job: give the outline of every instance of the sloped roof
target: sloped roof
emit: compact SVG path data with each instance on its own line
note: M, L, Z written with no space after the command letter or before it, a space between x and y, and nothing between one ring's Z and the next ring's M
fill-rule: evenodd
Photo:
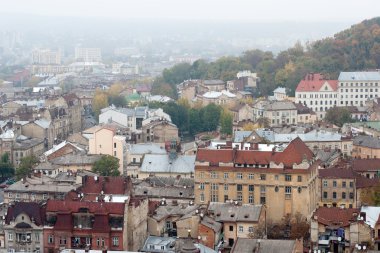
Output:
M327 226L335 226L339 225L341 227L345 227L350 225L350 223L356 221L360 211L360 209L354 208L350 208L344 209L336 207L319 207L314 213L314 218L315 216L318 222Z
M100 194L102 190L104 194L124 194L127 188L127 181L128 180L123 177L108 177L98 176L94 177L90 176L86 176L85 179L84 183L80 190L84 193L87 194ZM97 180L94 179L96 178Z
M370 148L376 149L380 149L380 140L377 138L371 136L367 136L359 135L353 139L353 145L369 147Z
M215 221L226 222L258 222L260 217L261 212L263 207L262 205L254 205L248 204L236 205L233 203L227 203L211 202L208 207L208 212L212 212L215 219Z
M46 206L46 212L69 213L78 213L80 208L85 208L89 209L89 212L95 214L99 213L104 214L105 212L109 214L113 214L124 215L124 203L104 202L86 202L82 201L54 200L48 200Z
M15 218L22 213L28 214L29 218L34 219L34 223L38 226L42 225L44 221L44 213L43 209L38 203L30 202L17 202L13 205L12 205L8 208L7 215L5 219L6 224L8 224Z
M195 157L194 155L179 155L174 159L170 159L167 154L145 154L140 170L141 172L150 173L148 172L157 173L194 173Z
M372 171L376 171L374 172L380 171L380 160L379 158L376 158L372 159L354 159L352 163L352 167L354 171L361 172Z
M368 71L370 72L340 72L340 74L338 78L339 81L380 81L380 73L376 71L371 71L373 72Z
M307 74L304 79L301 80L298 85L296 89L296 92L315 92L320 91L320 90L325 83L327 83L331 87L333 91L336 91L338 87L338 80L324 80L324 79L323 75L318 73L319 74Z
M254 252L265 253L272 253L277 252L288 253L292 253L294 252L295 244L295 240L283 240L263 239L238 238L231 251L231 253L250 253ZM257 249L258 245L260 245L260 249L259 250Z
M319 177L324 178L337 178L352 179L356 178L357 175L351 169L343 168L335 167L337 168L333 168L321 169L317 172L319 172Z

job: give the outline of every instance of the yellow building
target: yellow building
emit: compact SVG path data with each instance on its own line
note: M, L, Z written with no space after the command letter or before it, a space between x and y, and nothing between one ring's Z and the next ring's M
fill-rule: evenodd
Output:
M265 204L268 209L267 214L268 218L278 222L284 215L289 214L293 215L298 212L305 216L309 216L314 210L316 206L316 181L319 162L314 162L313 152L298 138L296 138L282 151L237 150L233 149L220 149L216 150L204 149L198 149L195 166L195 202L200 204L209 202L225 202L232 199L245 204Z

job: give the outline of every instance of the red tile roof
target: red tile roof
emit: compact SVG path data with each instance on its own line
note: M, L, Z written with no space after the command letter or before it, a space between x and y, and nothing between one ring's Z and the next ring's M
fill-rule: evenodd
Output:
M78 213L80 208L88 208L90 213L99 214L115 214L124 215L124 209L125 203L103 202L94 202L76 201L48 200L46 207L46 212L67 213Z
M283 152L269 151L245 150L223 149L209 150L211 149L198 149L196 160L202 162L210 162L211 165L216 164L220 162L225 163L231 162L241 164L268 164L272 161L278 164L283 163L285 167L290 167L294 164L300 164L304 159L311 160L313 157L313 153L300 138L296 138L290 142Z
M298 85L296 89L296 92L313 92L319 91L326 82L328 83L331 88L335 91L337 90L338 86L338 80L324 80L324 78L322 74L316 73L318 74L307 74L304 79L301 80Z
M341 168L337 167L339 168L331 168L323 169L319 169L319 177L322 178L336 178L353 179L357 177L357 174L352 171L351 169L347 168Z
M356 188L368 188L378 186L380 183L379 178L372 178L372 179L359 175L358 175L356 179Z
M34 219L34 223L38 226L42 225L44 221L45 213L44 208L41 207L38 203L26 202L17 202L13 205L10 205L7 212L5 219L6 224L8 224L18 216L19 214L24 213L29 216L29 217Z
M100 194L102 190L104 194L123 194L126 192L127 188L127 181L128 180L123 177L107 177L97 176L97 180L95 180L95 177L90 176L86 176L85 179L83 186L79 190L85 194Z
M323 224L327 226L336 226L345 227L350 225L350 223L357 220L357 215L359 215L360 211L360 209L352 208L344 209L336 207L319 207L315 212L313 216L314 218L316 217L319 223Z
M374 159L357 159L353 160L352 164L353 170L359 172L374 171L380 171L380 159L378 158Z
M55 224L54 227L55 230L66 230L71 231L73 227L73 222L71 213L62 213L57 215L57 219Z

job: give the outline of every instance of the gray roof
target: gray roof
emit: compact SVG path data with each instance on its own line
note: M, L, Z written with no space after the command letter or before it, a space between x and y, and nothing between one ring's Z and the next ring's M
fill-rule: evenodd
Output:
M203 83L205 85L219 85L224 84L224 81L220 80L204 80Z
M243 142L245 138L250 136L252 133L252 131L235 131L234 134L234 138L233 142Z
M19 139L15 142L14 146L14 150L26 150L38 145L42 144L44 141L42 139L34 138L28 138L26 139Z
M40 120L36 120L33 122L42 128L46 129L49 128L51 121L49 121L45 119L38 119Z
M152 185L149 183L144 181L139 184L134 184L134 189L133 189L135 197L136 196L146 196L152 198L157 198L176 199L180 199L193 200L194 198L194 188L192 187L188 187L168 186L163 187Z
M262 209L262 205L239 204L237 205L234 203L227 203L211 202L208 207L208 211L213 213L216 221L226 222L236 222L240 221L249 222L258 222Z
M196 210L201 208L197 205L189 205L180 204L176 205L162 205L156 208L155 212L154 213L151 218L156 219L154 220L160 221L169 217L174 217L178 218L176 220L183 218L181 217L189 214L190 215L196 215Z
M201 224L203 225L212 229L213 229L213 231L217 233L217 232L221 231L222 225L222 223L218 222L217 222L213 219L207 216L206 216L202 219Z
M231 252L232 253L250 253L254 252L267 253L273 253L277 252L288 253L292 253L295 246L295 240L282 240L260 239L254 239L242 238L238 238ZM258 249L255 247L259 246L260 245L260 250L256 251ZM258 240L261 240L259 245Z
M354 145L363 146L371 148L380 149L380 140L377 138L370 136L365 136L359 135L353 139L353 143Z
M139 171L149 173L149 172L156 173L186 173L186 174L190 173L194 173L195 161L195 155L178 155L176 158L172 159L169 158L169 155L163 154L161 155L157 154L148 154L144 156L143 162Z
M256 132L259 136L264 138L271 142L276 143L287 143L297 138L298 137L304 142L322 142L341 141L342 135L339 133L322 130L313 130L309 132L305 133L296 133L282 134L276 133L270 130L260 129L259 128Z
M155 143L140 143L138 144L133 144L129 145L129 153L133 155L154 154L166 154L166 150L162 147L159 145Z
M338 78L338 81L380 81L380 73L378 72L341 72Z
M265 106L265 110L269 111L280 110L297 110L297 109L294 103L289 101L273 101L273 102Z
M164 237L152 236L148 236L148 237L146 240L142 249L142 252L163 252L174 253L174 247L176 239L171 237ZM169 249L163 250L161 250L161 246L165 246L169 248L169 245L173 245L173 250L167 250ZM157 246L157 249L152 249L148 246L150 245L154 245Z

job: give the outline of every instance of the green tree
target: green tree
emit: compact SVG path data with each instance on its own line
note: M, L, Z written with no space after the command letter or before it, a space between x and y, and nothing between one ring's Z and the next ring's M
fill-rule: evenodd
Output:
M343 107L333 107L326 112L325 120L330 123L334 124L340 127L342 127L344 123L349 123L355 121L351 118L351 114L350 112L347 108Z
M232 113L225 109L221 111L220 118L221 133L223 134L232 135L233 119L233 117Z
M13 176L15 172L14 169L14 168L10 160L9 159L9 155L7 152L3 154L0 159L0 171L1 179L2 181L7 178Z
M19 165L16 170L16 174L17 180L21 180L20 179L31 174L33 169L35 165L37 165L39 161L37 157L35 156L27 156L22 158Z
M210 104L209 104L205 107L201 108L200 113L201 120L203 123L203 131L215 131L217 128L219 124L221 109L220 107L212 103Z
M120 175L119 166L119 159L115 157L108 155L103 155L100 159L93 164L92 171L102 176L118 176Z
M189 130L190 134L194 136L196 134L203 131L203 127L200 114L200 111L201 110L192 108L192 109L189 110Z
M109 104L112 104L117 107L125 107L127 104L127 102L124 96L120 95L110 95L109 94L108 99Z

